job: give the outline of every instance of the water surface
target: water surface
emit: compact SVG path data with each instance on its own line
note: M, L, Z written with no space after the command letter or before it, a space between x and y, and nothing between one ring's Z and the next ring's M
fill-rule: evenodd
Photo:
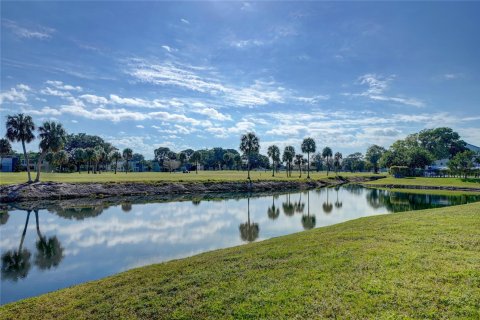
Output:
M313 228L330 225L361 217L394 212L461 204L480 200L480 196L446 196L410 194L371 189L351 185L334 188L327 188L302 192L255 196L244 194L219 199L182 201L137 203L138 199L123 200L117 203L96 203L91 205L73 206L68 202L30 203L12 204L0 217L0 244L2 259L1 300L2 304L37 295L110 275L136 267L189 256L215 249L229 247L253 241L257 241Z

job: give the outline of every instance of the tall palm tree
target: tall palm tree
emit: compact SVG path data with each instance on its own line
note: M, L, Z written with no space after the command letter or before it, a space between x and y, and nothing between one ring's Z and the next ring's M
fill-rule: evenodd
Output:
M312 138L308 137L303 140L301 147L301 149L303 153L307 153L307 179L310 179L309 170L309 163L310 165L309 157L310 153L314 153L316 150L316 146L315 142Z
M268 147L268 151L267 152L268 156L272 159L272 177L276 176L275 175L275 168L278 163L280 160L280 150L277 145L272 145Z
M126 162L126 167L125 172L128 173L129 166L128 165L129 160L132 158L133 154L133 153L132 149L128 148L125 148L122 153L122 155Z
M80 169L81 165L85 158L85 149L81 148L75 148L73 152L73 157L75 162L77 166L77 171L80 175Z
M293 146L286 146L283 153L282 158L283 161L286 162L287 166L287 178L290 174L291 177L291 165L295 156L295 150Z
M28 182L31 183L32 182L30 170L29 158L26 149L25 143L30 143L35 137L33 133L35 126L31 117L32 116L26 116L22 113L12 116L9 115L7 118L6 127L7 130L6 135L7 139L13 142L17 141L22 143L22 146L26 163L27 172L28 176Z
M331 148L327 146L323 149L322 154L323 158L327 159L326 160L327 172L327 176L328 176L330 168L330 164L331 164L330 160L333 154L333 153Z
M302 170L301 166L302 166L303 155L299 154L298 154L294 157L296 158L295 163L296 164L298 165L299 171L299 178L301 178Z
M117 168L118 160L122 158L122 156L118 150L114 150L111 154L111 159L115 161L114 174L118 173L117 172Z
M196 174L198 174L198 170L199 162L200 162L202 158L202 154L198 151L195 151L191 156L191 162L192 160L195 164Z
M48 152L57 152L62 149L66 141L66 132L61 124L53 121L48 121L38 128L39 132L40 143L39 145L41 153L38 159L37 166L37 175L35 181L36 182L40 181L40 174L41 164L44 158Z
M2 158L5 156L10 154L14 152L13 151L10 143L7 139L3 138L1 139L0 140L0 170L1 168Z
M336 152L334 158L334 163L335 171L336 175L338 172L339 167L340 169L341 163L342 157L343 157L341 153L340 152Z
M240 150L247 156L248 172L248 178L250 181L250 159L251 155L258 152L260 147L258 138L253 132L249 132L241 137Z
M69 163L69 156L67 152L64 150L60 150L54 154L54 163L59 166L60 172L63 172L63 166Z
M100 168L100 164L107 159L107 155L103 147L101 146L96 146L94 149L97 155L96 159L96 163L95 168L96 168L96 172L101 173Z
M89 175L91 167L91 163L95 157L96 156L95 151L93 148L88 148L86 149L85 150L85 159L87 162L87 172Z

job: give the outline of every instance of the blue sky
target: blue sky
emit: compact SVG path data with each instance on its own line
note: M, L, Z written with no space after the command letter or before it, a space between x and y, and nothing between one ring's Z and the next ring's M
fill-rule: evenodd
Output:
M327 145L346 154L357 151L364 152L369 145L378 144L388 147L392 142L424 128L451 126L469 143L480 145L480 18L480 3L422 3L212 2L73 2L1 2L1 115L24 112L33 116L37 124L52 119L62 122L69 133L84 132L101 136L119 148L131 147L151 159L155 147L166 146L176 151L187 148L238 147L240 135L253 130L260 136L263 153L270 144L299 146L303 137L312 136L320 149ZM38 150L36 141L29 145L30 150ZM0 135L6 134L2 125Z

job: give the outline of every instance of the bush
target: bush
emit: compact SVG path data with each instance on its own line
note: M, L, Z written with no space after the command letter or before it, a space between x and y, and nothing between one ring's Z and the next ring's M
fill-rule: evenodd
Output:
M389 170L392 175L396 178L402 178L408 175L410 171L408 167L406 166L391 166Z

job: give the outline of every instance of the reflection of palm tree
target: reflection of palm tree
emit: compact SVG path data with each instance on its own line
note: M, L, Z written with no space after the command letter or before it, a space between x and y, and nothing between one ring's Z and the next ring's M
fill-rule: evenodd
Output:
M259 234L259 227L257 223L250 222L249 197L247 199L247 209L248 219L246 223L243 223L239 225L239 229L241 238L243 241L247 241L250 242L254 241L258 238Z
M52 266L56 268L63 258L63 248L60 243L56 236L51 237L47 238L41 234L39 226L38 210L35 210L36 224L37 234L40 239L36 242L37 252L34 263L41 269L50 269Z
M338 196L338 192L340 188L338 185L337 187L335 187L336 194L336 198L335 207L337 208L341 208L343 204L343 203L339 201Z
M293 216L293 215L295 211L295 206L290 201L290 194L287 194L287 202L283 202L282 204L283 210L285 214L285 215L289 216Z
M376 209L380 208L385 205L384 204L384 198L383 191L376 189L368 189L366 194L366 198L368 203L372 208Z
M27 275L31 267L30 260L31 253L27 249L23 249L23 244L25 237L30 215L31 211L28 211L27 217L24 229L21 238L20 244L18 250L12 250L8 251L2 255L2 260L1 273L3 279L9 279L16 282L19 278L25 278Z
M302 213L303 212L305 207L305 203L301 202L301 194L300 192L299 201L294 204L295 212L300 213Z
M274 201L275 197L273 195L272 198L272 206L268 208L268 209L267 213L269 218L273 220L277 219L279 216L280 212L279 208L276 207Z
M193 205L197 206L201 203L201 199L193 199L192 202Z
M307 197L307 215L302 215L302 225L304 229L304 230L308 230L314 228L316 224L316 216L314 215L310 216L309 198L310 192L308 192Z
M324 213L328 214L331 213L332 209L333 209L333 205L330 203L329 202L328 193L329 195L329 189L327 186L326 190L327 194L327 198L326 202L324 202L322 206Z
M55 213L59 216L63 218L69 219L82 220L89 217L95 217L101 214L104 209L108 207L107 205L99 205L91 207L74 207L64 208L60 206L48 209Z
M121 204L121 208L123 212L130 212L132 209L132 203L128 201L129 202L125 202Z

